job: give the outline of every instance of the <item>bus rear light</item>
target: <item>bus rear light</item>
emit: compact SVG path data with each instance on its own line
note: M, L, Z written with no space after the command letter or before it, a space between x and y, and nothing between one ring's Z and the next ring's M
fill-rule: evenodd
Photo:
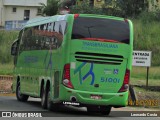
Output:
M79 17L79 14L74 14L74 17L75 19Z
M120 92L124 92L128 90L129 86L129 82L130 74L130 70L126 69L126 72L124 78L123 84L119 91Z
M69 88L73 88L73 86L70 79L70 64L65 64L64 68L63 77L63 82L62 80L63 85L64 85Z

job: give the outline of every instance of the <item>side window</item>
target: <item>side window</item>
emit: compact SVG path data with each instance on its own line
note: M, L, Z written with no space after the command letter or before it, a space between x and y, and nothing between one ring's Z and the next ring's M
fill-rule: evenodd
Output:
M35 26L31 28L26 28L21 36L22 39L20 49L21 51L34 50L45 50L56 49L60 47L62 43L64 34L65 34L66 28L66 21L58 21L56 22L43 24L38 26Z
M20 40L22 36L23 32L23 31L22 29L19 33L18 38Z
M25 28L22 36L22 39L20 45L20 51L25 51L30 49L30 44L32 36L32 29L30 28L26 28L26 30Z
M60 32L64 35L65 35L67 27L67 22L65 21L60 21Z
M18 46L18 50L19 48L20 42L22 37L23 31L22 29L19 33L18 38L18 43L17 41Z
M57 22L44 24L38 27L40 29L37 31L37 35L39 36L40 43L39 41L41 48L41 50L46 50L47 48L47 50L51 49L55 49L59 48L63 40L63 31L59 21Z
M56 33L58 33L54 36L56 37L58 46L61 46L63 40L64 34L65 36L67 26L67 22L65 21L59 21L55 22L55 28L54 28Z
M55 23L54 30L55 32L59 32L60 24L60 22L58 21L56 22Z

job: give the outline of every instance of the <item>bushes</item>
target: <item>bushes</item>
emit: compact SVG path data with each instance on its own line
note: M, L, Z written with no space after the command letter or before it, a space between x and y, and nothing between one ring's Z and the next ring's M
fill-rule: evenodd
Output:
M155 66L160 66L160 60L159 62L160 57L159 52L160 54L160 32L159 34L160 28L160 23L156 21L151 21L146 23L146 22L144 23L143 19L143 15L140 19L134 20L133 19L134 29L134 50L143 50L152 51L152 65Z
M135 17L141 13L142 11L147 10L148 6L148 1L146 0L117 0L119 1L115 0L106 0L105 4L103 5L102 6L102 10L101 8L97 8L93 6L91 6L89 0L84 0L86 1L82 1L81 5L70 6L71 12L72 13L77 13L94 14L101 14L114 16L123 17Z
M12 61L12 55L11 57L10 52L11 46L13 42L16 38L18 34L18 32L16 31L2 31L1 29L0 34L0 63L3 64L8 63Z
M86 14L103 14L102 9L90 6L89 3L90 2L84 1L83 0L82 4L77 6L78 5L72 6L71 5L70 10L72 14L78 13L81 14L85 13Z

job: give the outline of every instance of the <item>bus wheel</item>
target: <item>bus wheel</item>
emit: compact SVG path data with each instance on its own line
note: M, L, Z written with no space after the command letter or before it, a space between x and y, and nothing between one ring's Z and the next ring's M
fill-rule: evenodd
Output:
M100 113L104 115L109 115L111 111L111 107L109 106L100 106Z
M21 94L20 89L20 81L18 81L16 88L16 94L17 100L24 102L28 100L29 96L27 95Z
M99 111L99 106L87 106L87 112L91 114L92 113L96 113L94 112L98 113Z
M58 109L58 105L53 103L51 99L51 95L50 88L48 88L47 93L47 106L48 110L53 111L57 111Z
M42 108L46 109L47 107L47 97L46 92L44 88L44 87L43 85L41 92L41 104Z
M50 88L48 88L47 93L47 106L48 110L52 110L53 103L52 103L51 99L51 95Z

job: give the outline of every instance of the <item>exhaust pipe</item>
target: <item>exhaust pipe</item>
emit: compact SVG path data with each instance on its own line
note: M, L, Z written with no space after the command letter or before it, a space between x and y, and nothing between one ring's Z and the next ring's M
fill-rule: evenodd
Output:
M76 102L77 100L75 96L71 96L70 99L72 102Z

